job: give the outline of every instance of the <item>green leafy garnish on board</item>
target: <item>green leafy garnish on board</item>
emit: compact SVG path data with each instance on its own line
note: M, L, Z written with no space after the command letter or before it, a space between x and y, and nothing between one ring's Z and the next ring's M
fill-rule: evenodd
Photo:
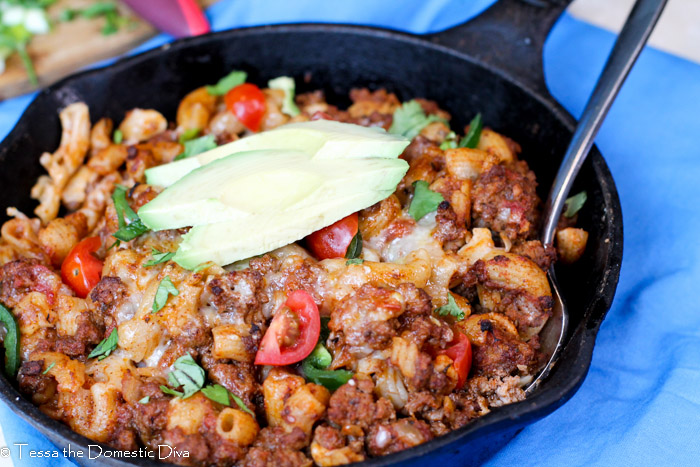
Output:
M388 132L395 134L399 134L411 139L418 135L422 129L431 123L438 121L446 121L435 115L427 115L417 100L412 100L405 103L394 111L392 124Z
M350 260L358 258L362 254L363 242L362 237L358 228L358 231L351 241L350 245L349 245L345 255L345 258Z
M268 82L268 87L271 89L278 89L284 91L284 98L282 108L282 112L292 117L299 115L300 111L295 102L295 82L293 78L285 76L281 76Z
M470 148L477 148L481 135L483 125L482 122L482 117L480 113L476 113L478 114L471 120L467 134L463 137L459 143L459 147Z
M141 235L149 230L142 222L138 215L130 207L126 199L127 188L118 184L113 193L112 197L117 215L118 219L119 228L112 236L121 241L129 241Z
M205 382L205 372L194 360L189 353L176 360L173 366L174 369L168 375L168 382L173 388L181 387L183 391L177 391L161 384L160 388L164 393L176 396L185 399L193 395L203 387Z
M440 307L435 311L441 316L445 316L449 315L455 317L459 322L465 318L465 313L460 309L451 293L448 292L448 303L445 305Z
M564 216L568 218L572 217L579 212L585 203L587 199L587 191L583 191L566 199L565 203L565 207Z
M46 368L42 373L44 375L48 374L48 373L56 364L56 362L53 362L47 367Z
M116 3L111 1L101 1L92 4L82 9L67 8L62 11L59 16L59 20L63 22L71 21L79 16L88 19L93 19L101 17L105 17L105 23L101 30L101 34L106 36L116 33L122 27L129 26L138 24L124 16L120 15L119 10Z
M0 321L4 326L6 332L3 339L3 343L5 350L5 370L7 375L13 377L16 375L19 368L20 351L19 340L20 336L17 322L15 316L4 306L0 303Z
M150 267L169 261L175 254L175 252L162 252L152 247L152 255L153 259L148 261L149 262L144 263L144 267Z
M197 128L186 129L180 136L179 139L179 144L183 144L198 137L201 132L201 129Z
M426 181L418 180L413 183L414 192L409 209L409 214L417 221L419 220L429 213L436 211L438 207L444 200L442 195L429 189L429 185Z
M207 91L210 95L220 96L224 95L233 88L245 82L247 78L247 73L243 71L239 71L235 70L222 78L214 85L205 86Z
M107 338L103 339L93 350L88 356L88 358L93 358L98 357L98 360L102 360L107 357L117 348L118 342L118 333L116 327L110 334Z
M209 385L201 389L201 392L208 398L213 401L223 405L230 406L230 399L232 399L240 409L254 417L255 415L238 396L229 391L224 387L218 384Z
M201 153L208 151L217 147L214 135L206 135L201 137L184 142L184 148L183 152L175 157L174 160L180 160L195 156Z
M123 134L121 130L120 129L116 129L113 134L113 142L116 144L121 144L123 140Z
M165 276L161 281L158 286L154 299L152 307L152 313L156 313L162 309L165 305L170 295L177 296L179 292L172 282L169 276Z

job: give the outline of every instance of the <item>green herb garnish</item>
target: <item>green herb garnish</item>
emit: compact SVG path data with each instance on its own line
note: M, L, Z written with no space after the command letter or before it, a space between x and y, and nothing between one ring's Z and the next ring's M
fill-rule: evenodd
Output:
M346 266L351 265L363 264L364 260L360 258L356 258L352 259L348 259L346 262Z
M201 389L201 392L208 398L213 401L230 407L230 399L233 399L236 404L240 409L254 417L255 415L238 396L229 391L224 387L218 384L209 385Z
M198 137L201 132L201 129L197 128L193 128L186 130L180 135L179 139L179 143L182 144L186 143L186 142Z
M457 137L455 132L454 131L450 131L443 142L441 143L440 148L441 150L452 149L457 148L458 146Z
M351 241L350 245L349 245L345 255L345 259L355 259L359 257L362 253L363 243L361 233L359 229L356 234Z
M118 333L116 327L105 340L104 338L93 350L88 356L88 358L93 358L98 357L98 360L102 360L107 357L117 348L118 342Z
M4 306L0 303L0 322L4 325L6 332L3 339L3 343L5 350L5 370L7 375L13 377L16 375L19 368L20 352L20 347L19 342L20 336L17 322L15 316Z
M141 404L147 404L150 400L150 396L146 396L144 397L138 401Z
M243 71L233 71L222 78L214 85L205 86L208 94L217 96L224 95L233 88L246 82L247 77L247 73Z
M302 370L306 378L314 383L322 385L331 391L335 391L341 386L349 381L354 376L352 372L345 370L329 370L325 369L332 363L332 356L320 341L312 352L302 363Z
M167 394L176 395L180 398L185 399L191 396L201 389L204 385L205 379L205 372L194 360L189 353L176 360L173 366L175 368L168 374L168 381L172 387L182 387L183 392L175 391L165 386L161 386L161 390Z
M179 160L195 156L201 153L208 151L217 147L214 135L207 135L184 142L184 151L173 159L175 160Z
M56 362L54 362L50 364L42 373L44 375L48 374L48 373L56 364Z
M442 195L429 189L428 183L422 180L414 181L413 183L414 192L409 209L409 214L417 221L419 220L429 213L436 211L438 207L444 200Z
M403 135L410 139L418 135L422 129L431 123L438 121L446 121L435 115L426 115L419 102L414 99L405 103L394 112L392 125L389 130L390 133Z
M482 128L482 118L480 113L476 113L478 114L472 119L470 123L468 132L460 142L458 147L473 148L477 148L481 136Z
M112 236L121 241L129 241L141 235L149 230L142 222L138 215L130 207L126 199L127 188L119 184L115 189L112 197L118 217L119 229Z
M449 315L455 317L459 322L465 318L465 313L460 309L451 293L448 292L448 303L443 306L438 308L436 311L440 316L445 316Z
M278 89L284 91L284 98L282 108L282 112L292 117L299 115L300 111L294 100L295 96L295 82L293 78L285 76L281 76L268 82L268 87L271 89Z
M162 252L152 247L152 253L153 259L148 261L149 262L144 263L144 267L150 267L169 261L175 254L175 252Z
M172 282L169 276L165 276L160 282L154 298L152 309L152 313L156 313L162 309L165 305L170 295L177 296L179 292Z
M116 129L113 134L113 142L116 144L121 144L123 140L123 134L121 130L120 129Z
M565 207L564 216L568 218L572 217L579 212L585 203L587 199L587 191L583 191L566 199L565 203Z

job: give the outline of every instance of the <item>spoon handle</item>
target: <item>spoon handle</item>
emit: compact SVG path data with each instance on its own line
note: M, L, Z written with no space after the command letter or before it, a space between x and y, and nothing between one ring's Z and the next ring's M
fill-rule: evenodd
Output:
M557 225L567 197L575 178L588 154L597 133L611 105L652 31L666 3L666 0L637 0L630 13L619 35L596 85L583 112L553 184L544 209L542 236L542 244L552 244Z

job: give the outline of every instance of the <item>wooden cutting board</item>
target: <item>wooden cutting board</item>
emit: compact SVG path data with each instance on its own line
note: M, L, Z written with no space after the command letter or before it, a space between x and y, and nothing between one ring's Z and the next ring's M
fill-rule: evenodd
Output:
M39 87L43 87L77 71L86 65L124 53L158 33L155 29L137 16L124 5L119 4L120 13L132 19L132 24L120 28L117 33L105 36L100 33L105 23L105 17L90 19L78 17L68 22L62 22L58 19L61 12L68 8L75 9L82 9L94 3L94 0L59 0L47 10L53 25L52 30L49 34L34 36L28 47L28 51L33 60L39 80ZM14 54L6 61L6 71L0 75L0 101L35 89L29 82L24 68L18 56ZM202 7L212 5L216 0L197 0Z

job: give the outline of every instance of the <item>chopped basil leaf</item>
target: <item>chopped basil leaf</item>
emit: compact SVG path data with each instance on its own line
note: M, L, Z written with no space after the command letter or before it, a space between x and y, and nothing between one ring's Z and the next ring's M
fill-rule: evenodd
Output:
M16 319L14 315L4 306L0 303L0 320L6 329L6 333L3 340L3 344L5 349L5 370L7 374L12 377L16 375L19 368L20 351L19 340L20 336Z
M457 148L458 146L456 134L454 131L450 131L443 142L441 143L440 148L441 150L452 149Z
M422 180L418 180L413 183L414 192L409 209L409 214L417 221L419 220L429 213L436 211L438 207L444 200L442 195L429 189L428 183Z
M216 85L205 86L208 94L217 96L224 95L233 88L246 82L247 77L247 73L243 71L232 71L232 72L220 79Z
M170 295L177 296L179 292L172 282L169 276L165 276L161 281L156 292L152 308L152 313L156 313L164 307Z
M223 405L230 406L230 399L233 399L236 404L240 409L254 417L255 415L245 404L240 398L219 384L206 386L200 390L209 399Z
M345 255L345 259L354 259L358 258L361 254L363 246L362 236L359 228L358 231L351 241L350 245L349 245Z
M118 333L116 327L105 340L104 338L87 357L90 358L98 357L98 360L102 360L108 356L117 348L118 340Z
M216 264L210 261L201 264L195 267L192 271L193 273L197 273L203 270L205 270L215 265Z
M414 100L403 103L401 107L397 108L393 115L393 122L388 132L395 134L400 134L410 139L418 135L422 129L431 123L438 121L446 121L435 115L426 115L419 102Z
M574 216L582 208L585 203L587 199L587 191L583 191L579 193L566 199L565 204L565 208L564 217L570 218Z
M180 160L195 156L201 153L208 151L217 147L214 135L207 135L184 142L184 148L183 152L175 157L174 160Z
M123 140L123 134L121 130L120 129L116 129L113 134L113 142L116 144L121 144Z
M468 132L460 142L458 147L472 148L476 148L479 142L481 136L482 126L482 118L480 113L476 113L478 114L472 119L470 123Z
M169 383L174 387L182 387L183 393L178 393L178 397L185 399L191 396L201 389L204 385L205 379L205 372L194 360L189 353L175 360L173 371L169 372L168 379ZM162 385L160 389L167 393L172 394L178 391L167 392Z
M121 241L129 241L141 235L149 230L142 222L138 215L130 207L126 199L126 194L127 188L118 184L112 196L118 218L119 228L112 236Z
M138 402L141 404L147 404L150 400L150 396L145 396L145 397L139 400Z
M169 261L175 254L175 252L162 252L152 247L152 253L153 259L145 263L144 262L144 267L151 267L156 265L162 263Z
M194 128L186 130L180 135L179 139L179 143L182 144L186 143L186 142L198 137L201 131L201 129L197 128Z
M449 315L454 317L461 322L465 317L465 313L460 309L451 293L448 292L448 303L443 306L438 308L436 311L440 316L444 316Z
M255 416L254 412L250 410L240 398L234 394L230 392L229 393L230 397L231 397L240 409L254 417L256 417Z
M281 76L268 82L268 87L271 89L278 89L284 91L284 98L282 108L282 112L292 117L299 115L300 111L294 100L295 96L295 82L293 78L285 76Z
M201 392L208 398L213 401L223 405L229 406L230 404L228 390L224 387L218 384L213 385L209 385L201 389Z
M56 362L54 362L50 364L42 373L44 375L48 374L48 373L56 364Z
M363 259L359 258L355 258L353 259L349 259L346 261L346 265L354 265L361 264L365 261Z
M160 384L160 388L163 393L177 397L183 398L183 393L169 388L169 387Z

